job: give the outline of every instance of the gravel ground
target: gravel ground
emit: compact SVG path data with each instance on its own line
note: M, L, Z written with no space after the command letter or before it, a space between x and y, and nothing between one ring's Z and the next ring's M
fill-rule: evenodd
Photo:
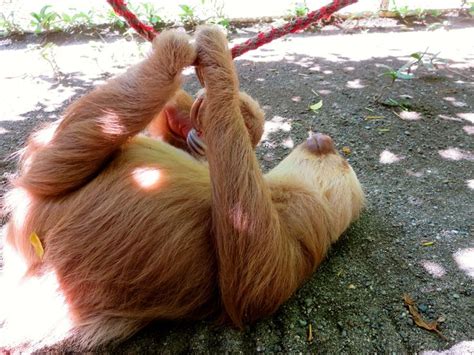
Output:
M298 34L275 42L236 60L243 90L259 100L267 115L266 134L257 151L264 169L272 168L312 131L320 131L331 135L354 167L367 193L368 205L360 220L351 227L316 273L275 315L241 331L217 327L207 322L160 323L152 325L116 348L100 350L129 353L160 352L231 352L406 353L444 351L451 353L474 353L473 283L474 273L473 213L474 109L474 48L470 42L474 36L474 21L467 19L451 19L436 31L388 24L383 31L353 29L352 34L328 27L321 33ZM0 40L0 93L2 100L0 107L0 195L4 192L8 174L14 171L15 161L5 159L22 146L28 134L41 122L54 120L74 98L141 58L149 45L111 34L101 36L71 36L28 37ZM443 61L435 71L418 67L414 79L396 82L390 88L386 65L395 69L402 66L413 52L425 52L438 54ZM438 320L443 337L418 327L402 301L405 293L414 299L423 318L430 321ZM185 86L192 91L198 90L195 75L188 71ZM231 37L238 42L257 30L250 27ZM404 108L381 104L389 98L403 104ZM321 99L324 104L314 113L307 108ZM53 42L54 46L44 47L45 42Z

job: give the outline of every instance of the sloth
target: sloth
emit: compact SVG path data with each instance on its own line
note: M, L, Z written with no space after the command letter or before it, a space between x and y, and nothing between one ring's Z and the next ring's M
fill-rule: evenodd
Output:
M325 256L329 248L358 216L364 204L364 194L353 169L337 152L331 137L317 133L298 146L270 172L263 174L256 157L255 148L263 133L264 115L257 102L239 90L239 82L225 36L216 28L204 27L197 30L194 45L186 34L173 31L164 32L154 40L152 53L143 61L72 103L60 120L32 134L25 147L5 205L10 216L4 231L4 283L0 335L0 346L18 346L53 338L60 324L67 335L86 348L127 338L152 321L210 319L240 328L275 312L315 270ZM196 101L180 88L182 69L196 63L205 89ZM186 138L194 126L205 148L203 159L186 146ZM61 303L61 312L57 314L47 309L53 299ZM26 329L26 324L37 324L31 332ZM31 293L32 284L38 286L37 293ZM150 135L141 134L148 127Z

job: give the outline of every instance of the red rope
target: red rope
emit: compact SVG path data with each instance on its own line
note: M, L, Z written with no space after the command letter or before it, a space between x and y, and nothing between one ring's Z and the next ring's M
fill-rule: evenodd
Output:
M349 5L357 2L359 0L335 0L329 4L304 16L295 19L280 27L272 28L267 31L258 33L256 36L249 39L243 43L234 46L231 50L233 59L251 50L258 48L263 45L283 36L287 34L296 32L305 29L311 24L323 19L330 17L333 13ZM150 41L157 35L157 32L150 26L144 24L128 9L124 0L106 0L113 8L116 14L124 18L129 25L137 31L141 36Z

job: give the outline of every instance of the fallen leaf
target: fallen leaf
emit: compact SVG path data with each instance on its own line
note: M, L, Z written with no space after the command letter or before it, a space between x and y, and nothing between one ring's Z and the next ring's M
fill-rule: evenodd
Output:
M32 233L30 236L30 242L32 245L37 256L41 259L43 258L44 253L44 249L42 245L41 241L36 232L32 232Z
M408 294L404 294L403 299L405 304L408 308L410 314L413 320L418 327L431 331L436 332L439 336L445 340L448 340L440 331L438 328L438 322L436 321L428 322L424 320L418 311L415 302Z
M347 156L351 154L351 150L348 146L344 146L343 148L342 146L342 152L345 153L343 154Z
M348 287L350 289L354 289L357 287L353 284L349 284Z
M384 132L388 132L391 130L388 128L379 128L378 131L383 133Z
M314 112L318 111L322 106L323 105L323 101L321 99L320 101L314 104L309 106L310 110L312 110Z
M310 342L314 339L313 336L312 324L310 323L309 322L308 329L308 334L307 341Z
M426 247L427 246L431 246L436 242L432 241L425 241L421 243L421 245Z

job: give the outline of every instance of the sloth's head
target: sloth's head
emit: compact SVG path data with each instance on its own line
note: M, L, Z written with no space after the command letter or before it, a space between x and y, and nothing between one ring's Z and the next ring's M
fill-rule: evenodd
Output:
M331 213L332 224L337 226L341 233L347 228L350 222L357 218L364 205L365 200L363 191L355 173L345 158L338 153L334 145L332 138L324 134L318 133L313 135L297 147L276 167L268 174L270 179L274 178L283 179L290 183L294 180L304 184L308 190L316 195L327 204Z

